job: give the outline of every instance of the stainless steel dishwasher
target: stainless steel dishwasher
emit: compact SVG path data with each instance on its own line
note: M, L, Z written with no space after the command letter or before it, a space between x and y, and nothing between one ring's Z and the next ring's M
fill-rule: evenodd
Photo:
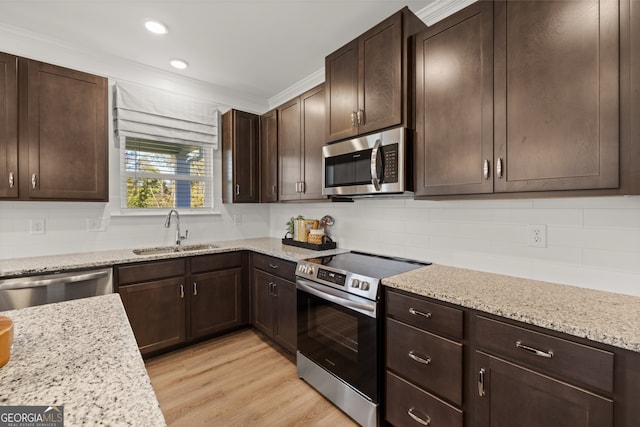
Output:
M34 276L26 276L7 279L0 279L0 311L9 310L70 300L113 293L112 268L93 270L82 270Z

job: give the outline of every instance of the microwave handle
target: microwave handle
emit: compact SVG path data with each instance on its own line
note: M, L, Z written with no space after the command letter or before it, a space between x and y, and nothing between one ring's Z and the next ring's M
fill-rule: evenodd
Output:
M371 181L374 186L376 191L380 191L381 189L379 174L377 167L377 161L380 154L381 140L377 139L372 150L371 155Z

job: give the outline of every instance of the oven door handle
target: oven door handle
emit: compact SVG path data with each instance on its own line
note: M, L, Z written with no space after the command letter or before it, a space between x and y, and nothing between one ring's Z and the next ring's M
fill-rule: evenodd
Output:
M370 317L376 317L376 303L367 303L350 300L343 297L335 292L333 292L331 288L326 288L320 289L310 282L297 279L296 283L297 288L324 300L335 303L343 307L355 310Z

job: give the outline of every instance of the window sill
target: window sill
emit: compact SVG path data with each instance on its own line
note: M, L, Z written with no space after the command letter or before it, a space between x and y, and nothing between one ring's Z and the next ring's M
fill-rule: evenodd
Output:
M166 208L162 209L122 209L118 211L111 212L110 217L153 217L166 216L170 212L171 208ZM176 209L181 216L221 216L222 212L211 209L194 210L190 209L180 209Z

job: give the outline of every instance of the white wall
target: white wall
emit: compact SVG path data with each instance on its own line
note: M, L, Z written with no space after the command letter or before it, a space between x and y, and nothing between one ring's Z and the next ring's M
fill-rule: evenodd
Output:
M453 266L640 296L640 196L624 197L574 198L472 201L415 201L411 199L378 199L358 200L352 203L272 204L270 213L271 237L284 237L286 223L291 216L303 215L307 218L319 218L326 214L332 215L336 222L330 233L339 246L355 250L404 257ZM527 238L528 224L547 224L547 248L529 247Z

